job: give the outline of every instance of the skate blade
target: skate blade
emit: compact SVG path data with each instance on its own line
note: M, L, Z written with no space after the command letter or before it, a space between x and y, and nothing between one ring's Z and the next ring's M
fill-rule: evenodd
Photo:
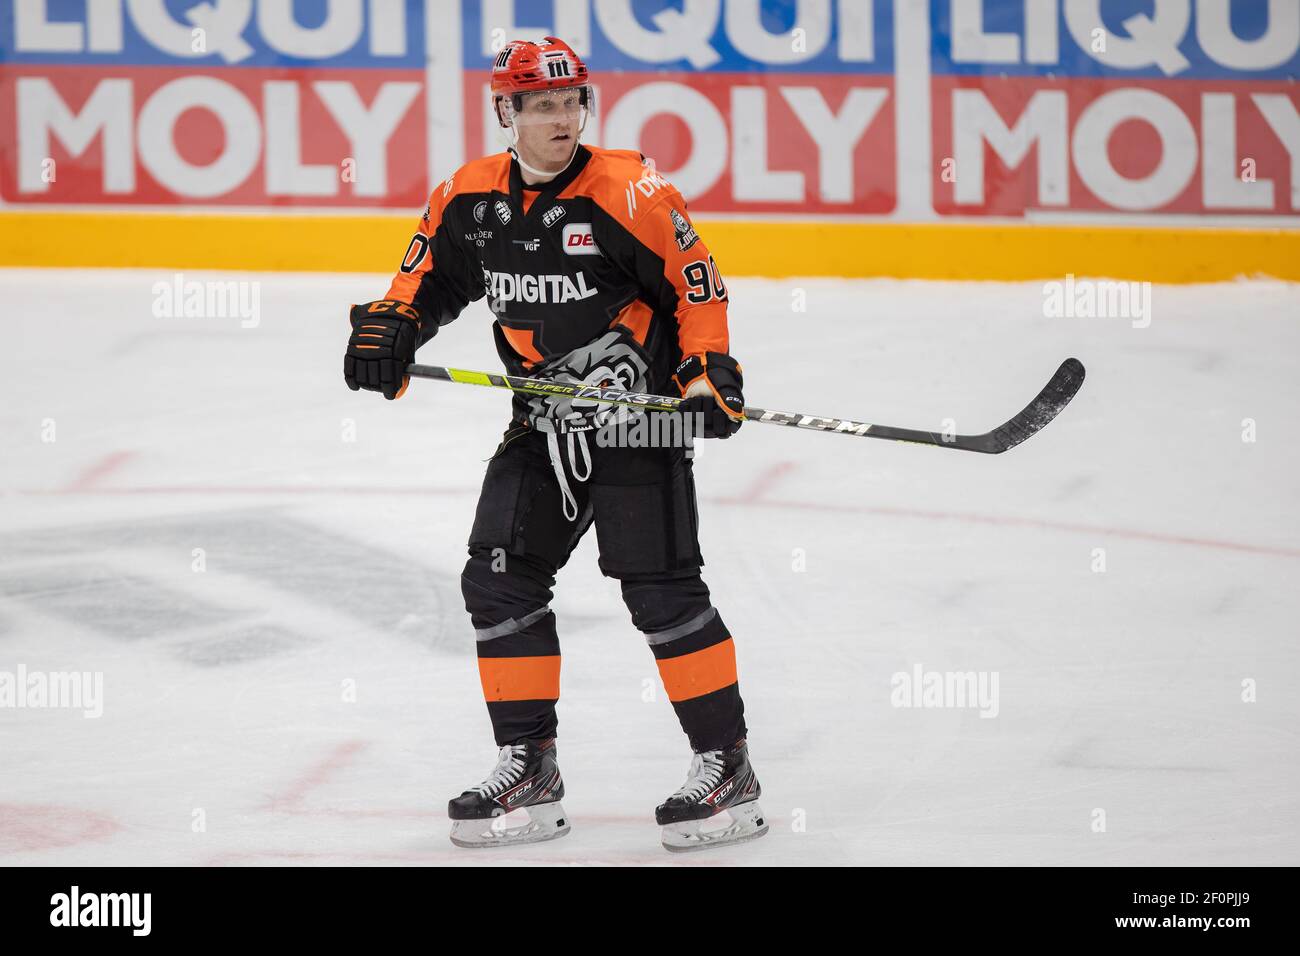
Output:
M662 828L661 839L664 848L671 852L689 852L751 841L759 838L768 832L769 826L756 800L732 807L708 819L667 825ZM730 822L717 827L716 822L725 814L730 814ZM706 830L702 828L709 824L715 824L714 828Z
M480 848L524 845L557 839L567 834L570 829L567 815L559 801L525 808L529 818L527 822L512 826L506 823L506 816L475 820L453 820L450 838L454 845L464 848Z

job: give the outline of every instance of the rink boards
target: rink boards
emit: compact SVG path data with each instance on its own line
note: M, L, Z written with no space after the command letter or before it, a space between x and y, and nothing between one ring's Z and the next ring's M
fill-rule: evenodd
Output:
M335 3L178 5L51 0L7 6L0 18L0 264L205 267L329 271L391 269L429 188L471 158L500 149L485 81L492 57L507 40L553 32L571 41L595 76L597 108L583 139L601 145L641 148L684 193L729 273L1015 279L1078 272L1186 282L1256 274L1298 278L1300 211L1300 11L1294 4L1112 0L879 0L686 4L429 0L356 0Z
M756 222L714 220L702 215L698 220L714 255L735 275L822 276L1019 280L1076 275L1171 283L1219 281L1247 274L1300 281L1300 232L1279 230L1092 226L1042 226L934 223ZM411 225L403 216L288 216L233 214L163 214L141 213L90 215L61 212L3 214L4 231L0 233L0 264L59 267L141 267L322 272L391 272L393 251L406 243Z

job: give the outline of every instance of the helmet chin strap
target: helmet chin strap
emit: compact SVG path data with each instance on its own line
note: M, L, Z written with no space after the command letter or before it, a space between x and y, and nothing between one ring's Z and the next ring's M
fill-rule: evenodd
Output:
M584 108L582 122L574 139L574 145L569 157L560 169L553 172L539 169L530 165L523 160L518 146L518 131L512 124L504 128L509 150L514 156L521 168L534 176L544 178L554 178L566 170L576 156L580 136L585 129L588 115Z
M522 169L537 177L552 178L564 172L572 162L576 154L577 144L575 140L575 145L573 150L563 166L559 170L552 172L539 169L530 165L523 160L517 147L517 143L509 148L511 152Z

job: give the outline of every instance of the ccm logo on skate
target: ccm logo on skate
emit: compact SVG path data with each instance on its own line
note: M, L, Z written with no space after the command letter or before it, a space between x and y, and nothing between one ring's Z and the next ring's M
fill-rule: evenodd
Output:
M562 244L565 252L571 255L601 255L599 247L595 244L590 223L570 223L564 227Z
M509 794L506 799L506 804L512 804L532 790L534 782L530 780L522 785L517 789Z

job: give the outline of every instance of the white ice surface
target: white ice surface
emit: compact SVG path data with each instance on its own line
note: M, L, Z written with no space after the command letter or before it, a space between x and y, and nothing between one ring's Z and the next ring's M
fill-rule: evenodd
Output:
M703 447L697 464L706 581L736 641L752 751L772 832L761 841L708 854L674 857L659 848L652 807L684 779L690 756L643 640L631 626L615 582L599 576L591 533L561 575L555 602L565 657L559 746L573 831L565 840L509 851L458 851L447 842L446 800L486 774L496 759L457 581L483 469L509 413L505 393L417 380L398 403L346 389L340 373L348 304L382 295L387 276L185 276L260 281L261 322L152 316L156 271L0 271L5 330L0 495L0 670L103 672L103 717L56 709L0 709L0 862L7 864L842 864L1300 864L1300 601L1296 422L1300 389L1300 287L1267 282L1156 289L1150 328L1115 319L1044 319L1040 285L731 280L732 351L743 361L751 405L927 428L982 432L1018 411L1068 354L1088 365L1086 386L1060 418L1028 443L998 458L759 425ZM891 676L919 664L928 670L997 672L999 714L891 706ZM496 370L487 310L479 302L419 354L422 362ZM792 312L793 289L806 289L807 312ZM1245 418L1256 421L1257 441L1241 440Z

